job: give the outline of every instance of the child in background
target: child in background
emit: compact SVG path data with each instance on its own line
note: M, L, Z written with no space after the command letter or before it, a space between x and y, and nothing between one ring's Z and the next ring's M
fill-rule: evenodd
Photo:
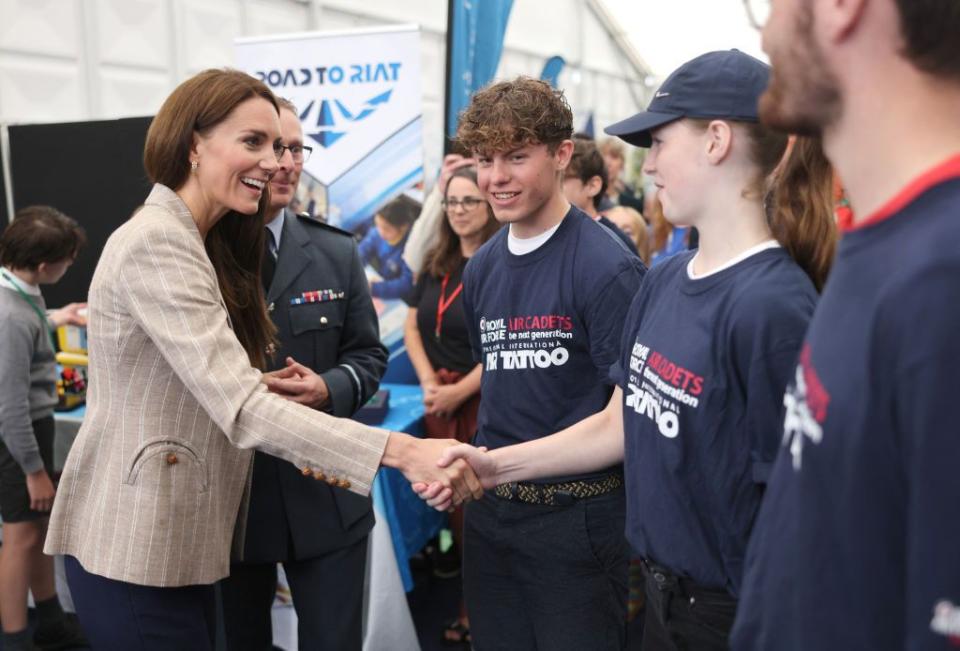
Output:
M604 164L604 160L592 139L575 136L573 154L564 175L563 188L565 198L572 204L584 212L596 222L605 227L615 236L622 241L629 251L635 255L639 255L634 243L605 216L599 212L601 204L607 185L607 174Z
M370 265L382 278L370 284L372 297L384 299L402 299L407 297L413 289L413 274L402 258L407 238L412 224L416 218L419 210L415 203L407 197L400 196L384 206L374 217L374 227L369 230L358 246L360 257L365 265Z
M3 546L0 552L0 618L2 622L4 651L63 648L86 645L86 641L75 620L64 615L56 593L53 558L42 553L50 509L54 499L53 467L54 409L58 400L56 389L57 374L52 330L65 324L84 325L84 320L79 313L85 304L73 304L48 314L38 285L58 283L85 242L85 234L76 222L47 205L22 208L0 237L0 417L0 515L3 521ZM32 591L39 621L35 635L31 638L27 625L27 590Z

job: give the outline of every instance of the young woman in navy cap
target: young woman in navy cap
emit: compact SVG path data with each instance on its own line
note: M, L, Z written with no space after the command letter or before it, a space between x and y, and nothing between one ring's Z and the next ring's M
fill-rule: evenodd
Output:
M441 463L457 457L467 458L486 486L607 467L624 458L627 493L627 538L644 561L647 604L644 649L725 649L740 587L746 544L782 434L784 390L794 370L801 343L831 259L836 237L832 211L832 171L814 142L801 139L784 161L788 140L758 124L756 101L768 83L769 67L736 50L708 53L683 65L666 80L647 110L606 130L637 146L650 147L643 170L653 177L666 218L674 225L696 227L701 235L699 249L676 255L649 271L629 311L621 345L620 363L611 373L618 387L604 411L550 437L485 453L468 446L450 449ZM420 485L421 496L442 507L446 493Z

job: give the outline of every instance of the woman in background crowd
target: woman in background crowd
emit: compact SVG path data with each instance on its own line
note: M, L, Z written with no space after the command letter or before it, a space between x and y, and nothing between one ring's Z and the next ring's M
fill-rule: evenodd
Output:
M90 387L85 418L67 459L50 522L45 553L65 555L67 576L80 620L95 649L213 649L215 625L214 582L227 576L232 547L242 548L245 491L255 448L289 461L318 479L366 495L380 464L399 467L408 477L436 476L436 458L446 442L422 440L336 418L267 392L260 370L276 346L259 275L265 247L264 215L269 205L268 186L283 153L277 100L265 84L240 71L207 70L185 81L167 98L148 129L143 164L154 186L143 207L111 235L102 253L90 287L88 328ZM466 499L468 472L443 478ZM296 308L310 311L312 302Z
M464 167L452 173L446 185L443 202L446 217L439 224L436 246L426 255L425 265L412 295L404 335L407 350L423 390L426 415L425 429L428 437L470 442L476 431L480 394L481 365L474 362L462 302L462 273L469 259L500 227L478 187L476 168ZM462 601L459 616L444 631L444 641L470 643L469 622ZM459 506L450 513L450 523L458 553L462 552L463 510Z
M642 190L639 195L622 179L626 160L626 154L624 144L616 138L609 137L603 139L597 143L597 147L603 158L607 174L607 183L602 200L599 206L599 211L604 212L615 206L627 206L642 212L644 202Z
M650 264L650 238L648 225L643 215L635 209L629 206L614 206L605 213L606 218L628 236L634 244L640 258L648 268Z

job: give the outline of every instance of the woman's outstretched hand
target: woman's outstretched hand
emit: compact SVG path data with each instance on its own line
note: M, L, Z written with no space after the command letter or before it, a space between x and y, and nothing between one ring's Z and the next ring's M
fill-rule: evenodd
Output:
M457 444L445 448L436 463L440 468L446 468L457 464L466 462L478 479L483 489L491 489L499 483L499 469L495 458L488 452L486 447L476 447L466 444ZM456 504L453 493L439 482L413 482L412 488L428 505L439 510L447 510Z

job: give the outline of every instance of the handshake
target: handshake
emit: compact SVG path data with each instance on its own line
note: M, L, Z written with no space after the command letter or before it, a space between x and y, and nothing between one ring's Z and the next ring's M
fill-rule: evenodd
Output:
M455 506L483 496L483 491L499 484L497 464L486 448L478 448L448 439L420 439L392 431L383 456L383 465L398 468L409 481L415 493L428 504L439 511L446 511ZM390 450L395 445L407 446L395 466ZM405 437L396 442L395 436Z
M485 448L478 448L449 439L421 439L392 431L381 464L399 469L411 484L414 491L431 506L438 510L447 510L468 501L482 497L484 490L492 488L498 483L496 463Z
M498 482L495 461L485 448L477 448L448 439L421 439L399 432L391 432L381 462L383 466L396 468L410 481L415 492L431 506L439 510L448 510L452 507L482 496L484 490L495 486ZM322 377L291 358L287 358L285 368L263 375L263 381L269 390L295 402L317 409L325 407L329 400L329 391ZM318 481L326 477L305 467L304 475L313 475Z
M473 499L479 499L485 490L498 484L496 463L485 447L478 448L448 439L422 439L400 432L390 432L381 462L382 466L398 469L411 484L414 491L433 508L444 511ZM313 475L318 479L325 478L307 468L302 470L305 476Z

